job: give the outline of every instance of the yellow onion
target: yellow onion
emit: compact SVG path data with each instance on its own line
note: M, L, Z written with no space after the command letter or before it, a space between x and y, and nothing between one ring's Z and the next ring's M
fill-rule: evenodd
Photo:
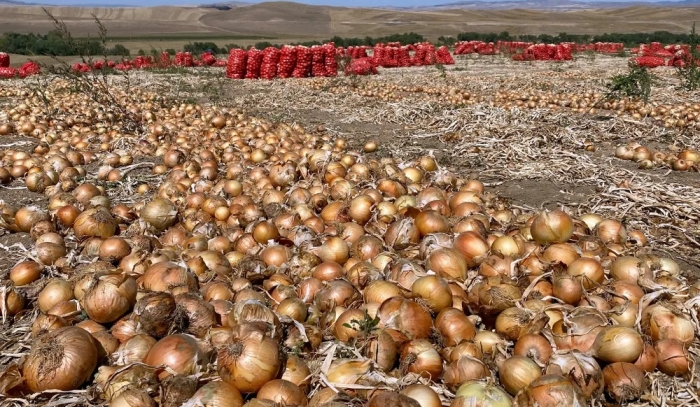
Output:
M96 367L98 354L92 336L85 330L75 327L64 327L50 332L38 339L24 363L22 371L27 387L33 392L37 392L50 389L65 390L76 390L91 377Z
M456 392L454 401L450 405L450 407L509 407L513 406L511 397L500 387L480 381L470 381L461 385Z
M274 340L265 336L260 331L251 331L238 335L234 335L218 352L218 370L222 380L234 386L243 393L254 393L260 390L264 384L276 377L280 369L281 365L279 354L279 344Z
M573 384L563 376L551 374L539 377L518 393L515 399L515 405L522 406L557 407L563 405L575 407L583 407L587 405L586 399L576 385Z
M177 218L177 209L170 200L162 198L155 198L143 207L140 212L140 218L147 222L150 225L158 232L162 232L174 224Z
M631 363L621 362L616 362L606 366L603 370L603 374L606 393L614 400L620 403L637 399L646 389L648 384L643 371Z
M101 323L109 323L115 321L125 314L132 308L136 301L136 292L137 290L136 281L132 278L123 274L107 274L109 275L95 276L89 287L86 291L81 301L83 307L90 318L95 321Z
M640 334L632 328L617 326L604 327L597 336L595 341L591 349L594 355L598 358L609 363L620 362L633 362L637 360L643 351L644 344Z
M573 234L574 230L574 226L573 219L567 214L559 209L552 211L543 211L538 214L533 221L530 227L530 233L535 241L543 245L555 243L563 243L569 240Z
M80 214L75 220L73 227L76 237L80 238L87 237L98 237L104 239L110 238L115 235L117 227L117 223L109 211L103 207L98 207L94 208L88 209Z
M156 343L150 350L144 359L143 363L156 367L164 364L177 374L190 375L196 373L205 367L208 363L208 356L203 352L194 338L188 335L182 334L175 334L167 336ZM159 375L161 379L170 375L167 371Z
M441 407L442 405L440 398L436 392L433 389L426 385L420 384L414 384L408 386L401 390L401 394L415 400L419 403L420 407Z
M499 379L505 390L512 395L514 395L524 388L528 386L542 375L541 370L537 364L530 359L524 356L519 356L515 355L505 360L499 368Z

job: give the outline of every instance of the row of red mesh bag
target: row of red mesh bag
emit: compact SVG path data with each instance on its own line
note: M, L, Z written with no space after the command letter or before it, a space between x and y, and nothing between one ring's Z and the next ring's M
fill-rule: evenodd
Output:
M512 58L515 61L542 61L546 60L559 61L571 60L573 59L571 46L567 44L559 44L555 45L551 44L537 44L530 46L521 52L513 55Z
M0 67L0 79L10 79L18 76L21 78L25 78L40 73L40 68L38 64L30 61L23 64L19 69L15 68L12 68L8 66L4 67Z
M94 70L100 70L106 67L118 70L125 71L136 69L166 68L171 66L184 67L194 67L211 66L222 67L226 66L226 61L217 59L212 53L204 53L197 60L190 52L178 52L172 59L169 53L163 52L156 58L152 56L138 56L132 60L125 59L119 62L99 60L91 63L77 63L72 66L73 71L85 73Z
M455 44L455 55L477 54L484 55L492 55L504 52L507 53L518 53L528 49L534 46L541 46L545 45L554 46L565 46L573 52L579 52L592 51L598 53L616 53L624 49L624 43L602 43L602 42L586 44L567 43L553 44L537 44L530 42L508 41L498 41L495 43L491 42L487 43L482 41L467 41L463 42L459 42Z
M336 49L332 42L324 45L311 47L299 46L285 46L280 49L269 47L263 50L252 48L250 50L234 49L230 51L226 72L227 77L233 79L265 79L284 78L329 77L338 76L338 67L336 57Z
M649 44L640 44L640 47L631 49L632 53L640 54L642 55L631 59L631 62L639 66L650 68L654 68L664 66L684 67L690 64L694 64L700 67L700 60L696 60L691 54L690 46L686 44L674 44L665 46L659 42L652 42ZM695 50L700 51L700 46Z
M430 44L417 44L412 47L404 46L384 45L380 44L373 48L372 58L375 65L386 68L418 66L426 66L438 64L449 65L454 64L454 60L448 48L443 46L436 49L434 45ZM413 56L411 53L412 49L413 47Z

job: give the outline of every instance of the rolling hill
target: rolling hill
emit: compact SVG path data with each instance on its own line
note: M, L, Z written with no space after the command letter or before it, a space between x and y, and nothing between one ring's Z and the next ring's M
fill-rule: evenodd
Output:
M106 26L111 37L190 35L217 37L251 35L281 38L305 38L324 39L334 35L363 37L413 31L432 38L442 35L453 35L463 31L499 32L508 31L512 34L533 34L562 32L596 34L606 32L646 32L660 30L687 32L694 21L700 20L700 8L691 6L679 7L665 7L637 6L614 9L595 7L561 11L538 9L501 9L473 10L456 5L428 9L390 10L386 9L313 6L289 2L265 2L265 3L227 7L49 7L56 17L65 21L74 35L82 36L96 33L92 14L96 15ZM2 7L0 14L0 31L25 33L34 32L45 33L53 27L39 6L21 6L13 4Z

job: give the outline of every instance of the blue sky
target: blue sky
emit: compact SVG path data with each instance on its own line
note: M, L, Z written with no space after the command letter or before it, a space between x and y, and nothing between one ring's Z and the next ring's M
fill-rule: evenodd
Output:
M36 2L44 4L61 5L90 5L105 4L109 5L122 4L135 4L143 6L184 5L191 5L208 3L225 2L230 0L26 0L32 2ZM459 0L295 0L298 2L307 4L320 5L347 6L351 7L404 6L408 7L421 6L428 6L432 5L450 3ZM250 0L246 1L253 3L259 3L263 1ZM618 1L627 1L625 0L615 0Z

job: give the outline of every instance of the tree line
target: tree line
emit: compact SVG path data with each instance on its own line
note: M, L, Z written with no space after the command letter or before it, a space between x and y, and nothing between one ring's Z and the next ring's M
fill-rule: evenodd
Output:
M98 56L101 55L110 55L129 56L130 52L127 48L120 44L115 44L113 47L109 48L99 41L88 39L77 39L74 41L66 41L61 32L57 31L51 31L45 35L35 34L4 33L0 39L0 52L3 52L24 55L44 55L59 56L84 55Z
M507 41L519 41L549 43L572 42L580 43L599 42L619 42L631 47L641 43L660 42L665 44L690 43L690 33L673 33L666 31L658 31L650 33L607 33L599 35L589 35L562 33L555 35L546 34L534 35L512 35L506 31L498 33L461 32L456 36L440 36L437 41L438 45L452 45L458 41L482 41L486 42ZM66 41L58 31L52 31L45 35L33 34L4 33L0 39L0 52L27 55L42 55L67 56L80 54L96 56L103 55L129 56L130 52L124 45L116 44L110 48L105 46L102 42L92 39L78 39L74 41ZM344 37L336 36L324 41L309 41L290 44L307 46L320 45L327 42L333 42L340 47L359 46L373 46L379 43L397 42L403 45L426 41L425 36L412 32L378 37ZM195 54L211 51L216 54L226 54L232 48L245 48L233 43L220 47L214 42L193 42L184 45L183 50ZM258 49L273 47L281 48L282 44L276 44L265 40L252 45ZM167 53L175 54L175 49L167 49ZM155 54L156 50L151 50L150 54ZM140 50L138 54L147 54Z

